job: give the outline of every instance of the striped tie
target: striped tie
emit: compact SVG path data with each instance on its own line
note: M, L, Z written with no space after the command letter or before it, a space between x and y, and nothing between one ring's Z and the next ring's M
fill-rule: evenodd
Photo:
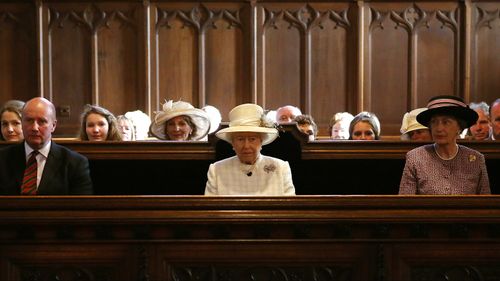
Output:
M24 173L23 182L21 188L21 195L36 195L37 189L37 161L36 157L38 153L38 151L34 150L31 154L26 165L26 168Z

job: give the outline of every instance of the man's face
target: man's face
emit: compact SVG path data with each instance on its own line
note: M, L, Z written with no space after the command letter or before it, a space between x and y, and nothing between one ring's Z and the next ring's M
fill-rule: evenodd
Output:
M469 128L471 133L474 140L483 140L489 138L490 124L488 116L484 113L484 111L480 109L475 110L479 117L475 124L473 125Z
M490 108L491 114L490 112L490 117L491 125L493 129L493 133L495 140L500 140L500 102L496 103Z
M297 111L297 109L290 106L286 106L279 109L276 114L276 118L278 123L284 123L293 122L296 116L300 115L301 113Z
M26 103L22 116L22 128L26 143L32 148L36 150L41 148L51 140L52 134L56 127L55 113L53 112L51 107L46 103L37 99L35 99Z

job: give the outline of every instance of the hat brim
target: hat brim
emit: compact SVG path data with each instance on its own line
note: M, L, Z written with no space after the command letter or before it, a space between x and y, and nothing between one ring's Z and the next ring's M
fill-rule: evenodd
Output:
M425 129L429 129L429 128L420 124L416 124L411 126L407 129L408 130L402 132L402 134L407 134L413 131Z
M262 127L250 126L235 126L229 127L218 131L216 134L217 137L229 143L232 143L232 136L231 138L232 133L241 132L250 132L261 133L263 136L262 141L262 145L266 145L274 141L278 136L278 131L273 128Z
M463 120L466 124L467 128L475 124L478 118L478 114L473 110L467 107L449 106L440 107L436 108L428 109L418 114L416 118L419 123L427 127L431 127L429 125L432 116L437 115L447 115L454 116L455 118Z
M183 110L165 114L166 113L160 112L161 115L154 120L151 124L150 129L151 134L156 137L160 139L166 140L167 138L165 131L165 125L167 121L171 119L176 117L185 115L190 117L193 123L196 127L196 134L192 134L190 140L200 140L208 134L210 127L210 122L205 112L199 109L193 109ZM163 121L155 122L159 119Z

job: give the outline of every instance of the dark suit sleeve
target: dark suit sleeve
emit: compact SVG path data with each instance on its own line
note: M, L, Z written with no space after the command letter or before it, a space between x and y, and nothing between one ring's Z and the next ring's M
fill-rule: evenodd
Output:
M89 163L87 158L79 154L72 152L74 160L72 161L71 174L69 178L69 189L68 191L70 195L93 195L93 190L89 167Z

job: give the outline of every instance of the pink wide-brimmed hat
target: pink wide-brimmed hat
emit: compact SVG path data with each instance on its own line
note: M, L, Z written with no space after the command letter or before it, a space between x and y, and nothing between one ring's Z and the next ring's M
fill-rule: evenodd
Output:
M423 111L417 115L417 121L423 125L428 127L432 116L439 114L452 116L465 122L466 127L469 127L475 124L478 118L478 114L467 105L460 97L447 95L443 95L441 96L437 96L430 99L427 105L427 110Z

